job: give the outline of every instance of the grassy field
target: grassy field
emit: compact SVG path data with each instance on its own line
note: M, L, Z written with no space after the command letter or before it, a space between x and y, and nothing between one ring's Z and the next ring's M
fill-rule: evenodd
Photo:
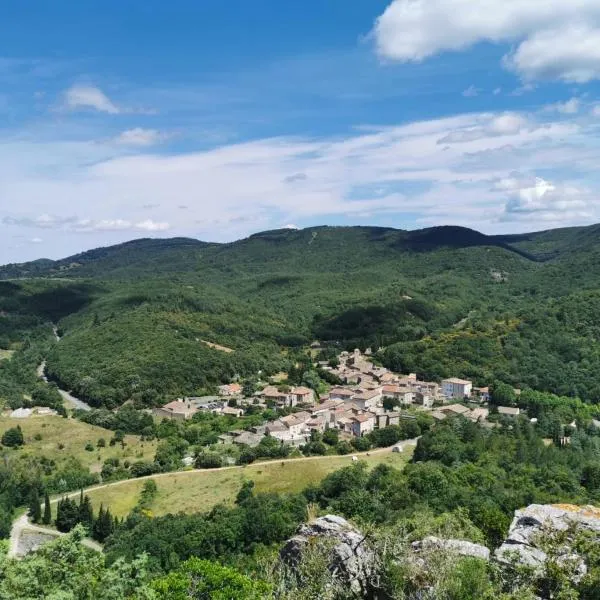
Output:
M13 419L6 417L0 417L0 435L10 428L20 424L25 440L25 445L21 448L9 451L23 454L42 455L59 463L73 456L94 472L99 472L104 461L108 458L117 458L131 461L144 460L153 460L157 442L141 442L138 436L125 435L125 449L120 444L110 447L109 442L114 435L112 431L84 423L74 419L67 419L57 416L46 416L40 417L32 416L25 419ZM106 448L97 448L97 442L102 437L106 442ZM86 451L85 446L89 441L94 447L94 451Z
M153 516L181 512L190 513L210 510L216 504L233 502L244 480L254 480L257 491L284 492L298 492L311 484L315 484L322 480L327 474L352 463L351 456L332 456L281 462L258 463L246 466L213 471L192 471L171 473L155 477L158 488L158 494L151 508ZM94 507L109 506L112 512L118 516L124 516L136 505L144 480L130 480L119 484L88 492ZM404 466L412 454L414 448L408 445L403 453L393 453L389 451L370 452L370 456L361 455L360 459L365 461L371 468L379 464L386 464L396 467Z

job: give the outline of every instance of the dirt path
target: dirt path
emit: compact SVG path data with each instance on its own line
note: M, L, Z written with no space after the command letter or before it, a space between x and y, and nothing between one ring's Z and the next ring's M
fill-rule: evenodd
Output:
M19 551L19 544L21 536L24 532L28 532L39 533L56 537L62 536L67 534L55 530L30 523L26 512L13 522L11 530L8 553L8 557L12 558L16 558L20 556ZM91 539L86 538L82 540L82 544L95 551L102 552L102 546L98 543Z
M173 471L149 475L133 479L131 478L93 486L84 489L84 493L91 492L128 483L132 481L141 481L149 479L159 479L179 473L186 474L194 473L199 475L207 473L232 470L240 470L247 467L235 465L210 469L196 469L184 471ZM415 446L419 438L404 440L393 446L371 450L366 452L345 455L350 459L355 456L359 458L362 456L371 456L391 452L393 447L397 445L408 446ZM292 462L303 462L325 460L332 458L332 456L314 456L298 458L280 459L251 463L254 465L264 465L276 463L278 464ZM70 498L79 496L82 491L76 491L51 498L51 504L57 503L62 498L66 497ZM340 458L339 454L334 457Z

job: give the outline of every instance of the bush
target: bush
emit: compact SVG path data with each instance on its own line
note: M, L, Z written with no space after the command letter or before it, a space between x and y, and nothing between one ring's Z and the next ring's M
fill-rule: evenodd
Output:
M92 443L91 442L87 442L86 447L85 445L85 450L89 452L93 452L94 451L94 447Z
M22 431L19 425L18 427L8 429L2 436L1 441L4 446L11 447L18 447L24 445L24 440Z
M338 454L342 455L346 455L351 453L354 449L350 443L346 441L340 441L336 446L336 450Z
M359 438L355 438L351 441L351 445L358 451L368 451L371 447L371 441L366 437L361 437Z
M215 452L211 452L205 451L198 455L195 461L196 468L202 468L207 469L218 468L223 466L223 461L221 456Z

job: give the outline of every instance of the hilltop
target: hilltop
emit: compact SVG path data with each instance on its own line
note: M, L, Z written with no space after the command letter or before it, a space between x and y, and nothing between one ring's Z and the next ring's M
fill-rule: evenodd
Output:
M430 379L459 374L484 384L497 377L518 386L529 386L596 399L600 393L595 377L600 360L595 350L596 331L600 329L600 268L598 240L600 225L515 235L489 236L467 228L448 226L409 231L378 227L319 227L266 231L225 245L184 238L138 240L85 252L58 261L42 260L0 268L1 348L14 349L32 324L56 323L64 339L47 351L48 375L93 403L114 406L132 398L151 405L169 396L207 391L237 375L245 377L287 369L294 352L316 339L343 346L385 348L377 357L398 371L415 371ZM218 345L234 350L230 353L219 352Z

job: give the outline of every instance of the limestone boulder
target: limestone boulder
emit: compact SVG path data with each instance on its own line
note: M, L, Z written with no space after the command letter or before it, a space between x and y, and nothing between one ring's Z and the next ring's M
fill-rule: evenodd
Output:
M288 540L280 551L280 559L293 570L297 568L308 548L318 539L328 540L330 546L328 567L333 580L347 586L352 593L361 596L369 591L374 570L375 556L363 534L343 518L335 515L326 515L306 524L301 525L295 536Z

